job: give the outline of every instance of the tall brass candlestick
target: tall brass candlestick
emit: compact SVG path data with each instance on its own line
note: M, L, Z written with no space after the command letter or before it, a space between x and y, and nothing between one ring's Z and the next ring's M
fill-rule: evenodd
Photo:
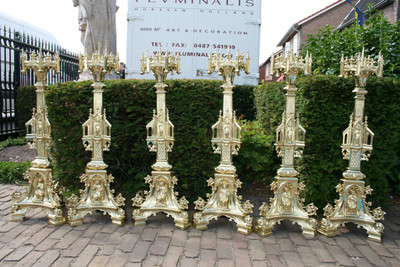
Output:
M357 224L367 230L368 238L373 241L380 242L384 227L382 223L375 220L383 220L385 212L379 207L373 210L371 215L369 208L372 204L366 202L366 195L371 194L372 190L369 186L365 187L365 182L362 180L366 177L361 171L361 161L366 160L370 157L372 150L373 132L368 128L367 117L364 118L365 96L367 92L365 88L369 76L375 73L378 77L382 77L384 61L380 54L377 62L370 58L365 58L363 49L361 54L359 53L356 59L352 57L349 59L342 56L341 65L341 76L347 77L354 76L356 85L353 91L356 93L355 100L354 113L350 117L350 122L349 126L343 133L342 151L344 159L349 160L349 168L344 172L340 184L337 185L336 190L340 196L339 200L335 200L335 207L328 203L324 210L324 217L318 230L322 234L328 237L332 237L336 235L337 227L345 223L350 222Z
M24 196L19 192L15 191L12 195L13 200L17 202L11 206L11 221L22 221L27 211L37 208L45 210L48 215L49 220L49 224L58 225L65 223L61 208L60 198L57 192L57 185L53 179L53 174L49 158L49 152L51 144L51 127L48 119L47 106L45 100L45 89L47 81L47 75L50 69L55 70L58 74L60 61L58 53L52 58L48 52L43 58L42 51L37 55L32 53L30 60L27 60L27 55L22 51L22 72L25 73L27 69L33 69L35 73L37 80L35 84L36 90L36 109L33 109L33 117L26 123L27 133L27 138L32 148L36 148L37 156L31 164L31 167L24 176L29 182L26 192Z
M150 152L156 152L156 163L151 166L153 170L150 175L145 178L145 182L150 185L150 191L145 193L145 198L137 194L132 200L133 206L138 208L134 209L132 214L134 225L144 225L148 217L157 213L162 212L174 218L176 227L182 229L187 229L190 225L188 213L184 211L188 206L188 201L183 197L178 201L176 197L179 194L174 192L174 185L176 185L178 180L171 171L172 167L168 162L168 152L171 152L174 144L174 126L169 119L168 109L166 107L165 87L168 87L165 83L168 72L173 75L174 71L180 74L180 59L179 55L175 58L174 54L166 52L164 56L160 50L154 57L147 54L142 56L141 60L142 74L146 73L153 72L157 82L155 86L157 98L156 110L153 111L153 120L146 126L147 130L147 142Z
M301 182L299 183L297 177L299 173L294 169L294 157L301 157L304 146L305 130L300 124L298 116L295 111L297 86L296 88L296 80L301 72L307 74L311 73L312 57L307 55L305 59L292 53L285 58L281 55L275 59L273 56L271 61L272 73L283 74L286 76L286 108L282 116L282 122L276 131L276 148L278 156L282 157L282 163L281 168L277 171L277 175L271 187L274 192L274 198L270 200L270 208L265 202L260 208L260 213L261 217L257 222L256 231L259 235L264 236L272 235L273 226L283 220L287 219L300 225L305 236L314 236L316 231L317 225L317 220L309 216L315 215L317 208L311 203L304 210L303 203L303 199L299 198L299 194L306 186Z
M249 215L252 211L253 206L248 200L242 205L240 202L242 197L237 195L237 189L241 187L241 181L237 178L236 169L232 162L232 156L238 154L240 147L241 128L236 120L233 108L233 82L235 75L240 75L241 69L249 74L249 65L250 59L248 53L245 62L243 54L238 51L234 60L228 49L225 60L222 59L222 55L218 52L210 55L209 62L209 73L216 71L223 77L224 83L222 86L223 90L223 110L220 112L219 121L212 126L213 136L211 141L213 149L215 153L221 154L221 160L219 165L215 169L215 178L209 178L208 185L212 187L212 193L208 198L207 202L200 197L195 203L195 209L200 210L200 212L195 213L193 223L196 229L201 230L207 229L207 226L210 220L223 216L227 217L237 223L238 232L246 235L252 233L252 224L253 218Z
M104 77L107 72L115 71L117 74L119 69L119 58L107 53L107 50L104 56L94 52L91 57L79 55L79 68L80 72L84 71L88 69L92 74L94 78L93 89L93 108L89 112L89 119L82 125L83 131L83 142L84 146L87 151L92 151L92 156L91 161L86 165L85 174L81 175L80 180L85 183L85 189L80 191L80 198L73 194L68 200L70 207L68 211L68 223L72 226L77 226L83 223L84 216L92 211L99 210L110 215L113 224L122 226L126 221L125 211L119 206L123 206L125 200L121 194L113 196L114 190L110 190L110 183L113 182L114 177L106 171L107 166L103 160L103 151L108 151L110 146L111 138L111 124L107 121L105 109L103 111L103 99L102 99L104 83Z

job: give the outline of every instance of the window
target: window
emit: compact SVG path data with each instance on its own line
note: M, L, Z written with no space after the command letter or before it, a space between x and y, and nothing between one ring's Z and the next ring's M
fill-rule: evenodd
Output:
M290 42L286 42L285 45L285 57L288 56L289 56L290 52Z
M298 50L298 38L299 34L296 34L293 39L293 53L297 54Z

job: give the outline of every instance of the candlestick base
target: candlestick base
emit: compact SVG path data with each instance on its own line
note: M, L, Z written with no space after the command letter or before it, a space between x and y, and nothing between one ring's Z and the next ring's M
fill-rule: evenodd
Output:
M133 223L136 226L141 225L145 225L148 217L152 215L155 215L160 212L165 213L168 217L172 216L175 222L175 226L180 229L187 229L190 225L188 212L184 211L188 206L188 202L184 196L178 202L177 197L178 193L174 191L174 185L176 185L178 180L170 171L163 171L160 170L156 171L152 171L151 176L147 176L144 181L150 185L150 192L145 191L145 198L137 194L132 200L134 207L138 207L138 209L134 209L132 213Z
M65 223L65 219L62 213L62 206L60 202L60 198L57 192L57 185L52 178L52 169L50 168L31 167L24 175L25 179L29 180L29 184L27 185L25 194L24 196L18 191L13 192L11 196L13 201L17 201L11 206L11 221L22 221L27 211L39 208L46 212L48 216L48 223L51 225L60 225Z
M252 231L252 226L253 218L249 215L252 211L253 205L248 200L242 204L240 202L243 196L237 196L237 189L241 187L241 183L236 174L216 173L214 179L210 178L208 181L208 185L212 187L212 192L210 196L209 193L207 202L200 198L195 202L195 209L199 210L201 211L194 214L193 225L198 230L204 230L208 228L209 220L216 219L221 216L224 216L236 222L239 233L246 235L250 234Z
M79 199L76 195L72 194L68 201L70 207L68 211L68 224L71 226L77 226L82 224L85 215L97 210L101 211L110 215L112 220L112 223L121 227L126 221L125 211L119 207L124 205L125 199L120 193L114 199L114 190L110 190L110 184L114 178L111 174L107 175L107 171L104 169L90 169L87 167L84 174L80 177L81 182L85 182L85 189L80 191L80 195Z
M319 227L318 232L327 237L332 237L336 236L338 226L350 222L362 227L367 230L368 238L370 241L381 242L381 235L384 231L384 227L382 223L375 221L384 219L385 212L379 207L373 210L371 215L369 208L373 203L366 203L365 200L367 194L371 194L372 190L369 186L365 187L365 181L342 179L341 183L337 185L336 189L340 196L339 200L335 200L335 208L329 203L324 209L325 213L324 214L325 218L322 219L320 229Z
M301 226L303 235L314 237L317 227L317 222L315 218L311 218L309 217L316 214L317 207L312 203L305 207L303 207L304 199L299 199L299 194L305 187L303 183L298 183L298 177L284 177L276 176L274 181L271 185L271 187L274 192L274 198L269 201L272 203L270 208L265 202L260 208L260 218L258 219L255 231L261 236L268 236L273 234L273 227L277 222L278 224L283 220L289 220ZM282 171L278 171L278 173L286 173Z

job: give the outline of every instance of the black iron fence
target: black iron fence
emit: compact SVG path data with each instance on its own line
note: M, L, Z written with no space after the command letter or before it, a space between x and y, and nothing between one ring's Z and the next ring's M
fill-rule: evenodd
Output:
M0 109L1 113L0 120L0 139L4 139L25 130L18 127L18 110L16 110L17 88L23 86L34 85L36 78L33 70L28 70L25 75L21 73L21 51L28 53L39 53L41 48L43 53L48 52L53 55L58 51L60 56L60 73L57 74L53 71L49 71L47 80L49 85L58 82L64 82L72 80L76 80L79 78L78 69L78 58L76 54L69 52L57 45L25 34L18 31L0 27Z

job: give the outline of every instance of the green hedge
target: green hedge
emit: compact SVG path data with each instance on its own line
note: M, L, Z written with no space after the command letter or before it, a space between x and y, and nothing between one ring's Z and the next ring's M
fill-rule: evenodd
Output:
M342 132L348 127L350 115L353 111L354 105L354 79L342 79L335 76L316 76L299 79L298 88L297 110L302 124L306 130L306 144L303 157L297 162L296 167L300 172L301 177L308 186L305 191L307 201L315 203L321 210L327 202L331 202L338 197L335 188L342 176L348 165L348 161L343 159L341 154ZM366 174L366 181L374 190L373 195L367 198L375 205L384 205L387 199L388 193L398 193L400 178L399 174L400 166L399 154L400 148L400 126L398 122L400 118L400 81L389 78L381 80L371 76L367 84L366 108L365 113L369 119L369 127L375 134L372 156L368 162L362 162L362 172ZM256 105L258 119L264 122L266 128L274 132L280 121L279 119L284 108L284 94L282 90L283 83L268 83L256 89Z
M25 124L32 116L32 110L36 105L36 88L33 86L22 86L18 88L17 93L17 97L15 105L18 122L18 126L21 130L25 131Z
M30 163L31 162L27 161L22 163L12 162L0 162L0 183L15 183L22 182L24 178L23 179L23 174L28 170L30 166Z
M192 80L169 80L167 90L167 106L169 110L171 122L175 125L175 144L169 160L178 179L177 191L192 200L200 196L204 196L209 189L206 184L207 177L212 176L219 161L219 155L213 154L211 147L211 126L217 121L219 112L222 107L221 81ZM154 86L154 81L132 80L121 80L117 81L107 81L104 90L104 107L107 111L107 117L112 125L112 139L110 151L104 153L105 161L109 166L109 172L116 178L113 186L117 192L122 192L128 197L132 197L137 191L149 189L144 182L144 177L151 173L151 166L155 161L155 153L149 152L146 143L146 124L152 120L152 112L156 105L156 96ZM53 161L56 179L64 186L72 190L82 186L78 177L84 172L85 166L90 160L91 152L85 152L82 143L82 123L87 120L89 109L92 105L92 94L91 81L84 82L69 82L49 87L46 93L46 98L54 143L53 148ZM234 90L234 105L239 107L236 115L248 118L254 117L253 96L253 86L237 86ZM236 100L236 93L241 96Z

